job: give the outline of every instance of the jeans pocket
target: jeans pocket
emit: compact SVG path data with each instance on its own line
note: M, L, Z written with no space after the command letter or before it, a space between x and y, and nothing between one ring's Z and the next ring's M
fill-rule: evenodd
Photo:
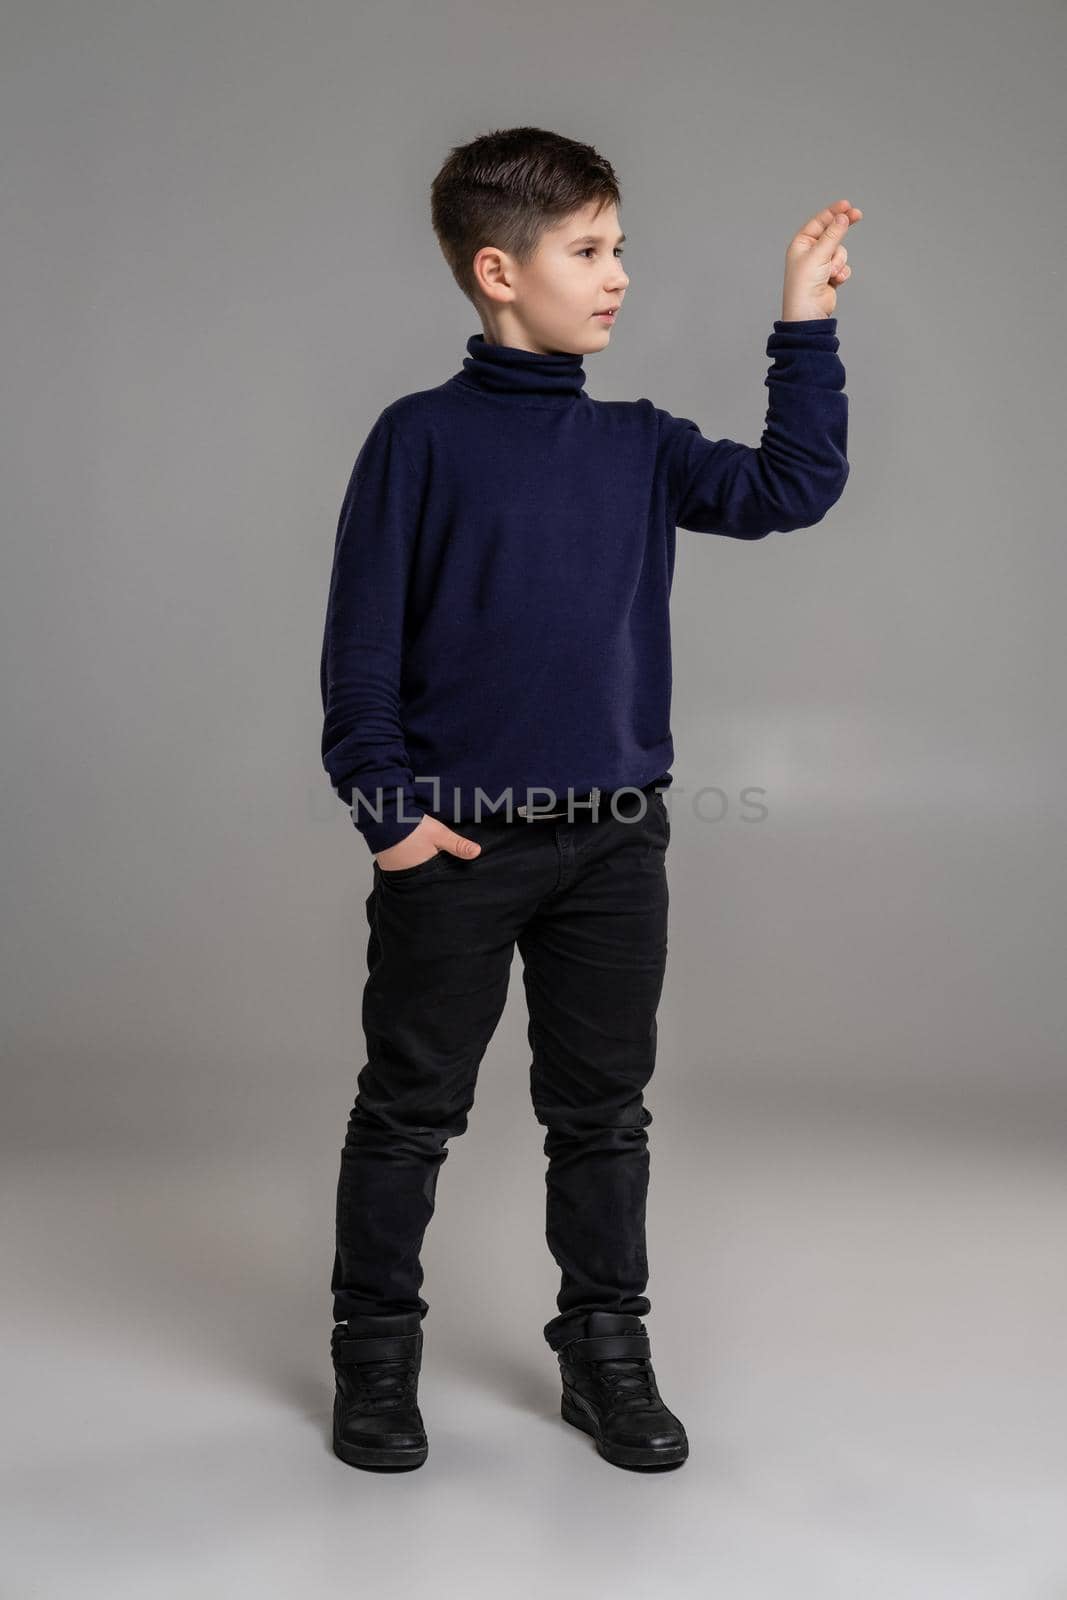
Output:
M389 884L410 882L416 879L429 876L440 867L449 852L438 849L435 854L426 860L407 868L383 869L377 861L373 862L375 875L380 882Z

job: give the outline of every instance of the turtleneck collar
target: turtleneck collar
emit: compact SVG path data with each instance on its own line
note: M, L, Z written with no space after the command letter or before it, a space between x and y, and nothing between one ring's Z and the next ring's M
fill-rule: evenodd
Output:
M565 404L581 395L586 378L580 354L564 352L545 354L509 346L488 343L482 332L471 335L466 344L468 354L463 362L463 370L455 375L455 382L488 393L536 404Z

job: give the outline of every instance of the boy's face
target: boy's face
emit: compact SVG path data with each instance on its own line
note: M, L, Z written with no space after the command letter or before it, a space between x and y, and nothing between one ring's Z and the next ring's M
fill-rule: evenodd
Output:
M597 213L593 202L544 232L531 263L520 267L509 254L493 247L483 247L473 260L482 296L481 314L487 341L542 353L566 352L586 355L607 347L615 318L597 314L620 305L629 281L622 264L621 231L614 203Z

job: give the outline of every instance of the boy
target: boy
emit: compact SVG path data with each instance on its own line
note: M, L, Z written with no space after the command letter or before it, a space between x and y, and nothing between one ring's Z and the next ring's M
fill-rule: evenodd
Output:
M592 1435L603 1458L625 1467L676 1466L688 1459L686 1429L660 1398L650 1356L645 1235L650 1113L641 1096L652 1074L667 948L669 815L661 790L671 785L669 602L677 527L749 540L816 524L840 496L847 478L845 372L836 354L835 287L850 275L842 238L861 213L843 199L812 217L787 249L782 316L768 340L770 407L760 447L704 438L696 425L646 400L601 403L586 395L583 357L606 348L626 292L615 172L591 146L527 126L488 134L452 151L431 187L433 227L449 268L481 319L460 370L440 385L400 397L381 412L358 456L340 513L322 647L323 764L374 858L362 1018L368 1050L342 1151L333 1278L334 1451L350 1465L382 1469L421 1466L429 1450L416 1395L426 1313L419 1254L448 1140L465 1131L479 1066L504 1007L516 944L521 952L529 1021L531 1100L546 1133L546 1241L562 1272L557 1314L542 1331L560 1364L563 1418Z

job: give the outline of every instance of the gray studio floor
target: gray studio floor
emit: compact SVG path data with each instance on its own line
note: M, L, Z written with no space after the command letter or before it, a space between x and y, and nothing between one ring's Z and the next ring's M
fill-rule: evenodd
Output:
M1067 1298L1063 1277L1067 1173L1054 1124L1035 1103L1028 1124L936 1104L905 1114L889 1105L844 1106L839 1095L747 1098L722 1090L713 1133L699 1136L664 1108L656 1123L650 1334L662 1392L690 1429L691 1460L672 1474L627 1474L600 1460L591 1441L559 1420L555 1365L539 1335L555 1276L538 1229L539 1129L518 1177L470 1132L446 1164L424 1257L430 1306L420 1398L430 1437L429 1462L417 1472L383 1477L346 1468L330 1452L329 1302L322 1295L327 1182L300 1162L280 1174L254 1159L188 1169L106 1164L63 1170L38 1159L6 1164L4 1600L339 1595L548 1595L723 1596L725 1600L1061 1600L1067 1593ZM529 1251L530 1281L515 1287L512 1262Z

